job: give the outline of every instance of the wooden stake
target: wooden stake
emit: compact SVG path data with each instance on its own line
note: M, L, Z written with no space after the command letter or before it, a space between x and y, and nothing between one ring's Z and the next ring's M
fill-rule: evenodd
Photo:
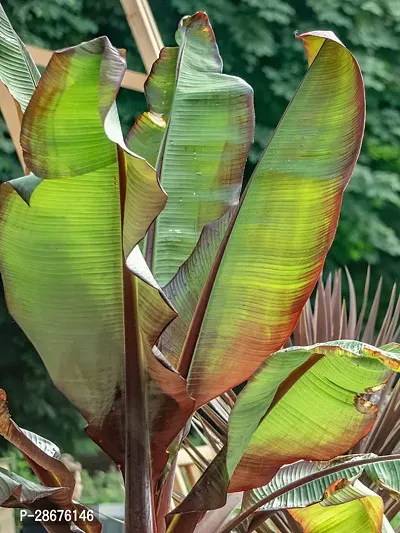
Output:
M156 24L147 0L120 0L126 15L127 20L139 50L143 62L147 72L150 72L153 63L158 57L163 44Z
M25 168L22 149L20 142L20 118L13 98L3 83L0 81L0 109L7 126L22 168Z

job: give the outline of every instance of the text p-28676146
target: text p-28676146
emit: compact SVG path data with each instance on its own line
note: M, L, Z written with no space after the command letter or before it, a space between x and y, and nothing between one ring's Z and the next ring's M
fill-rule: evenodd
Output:
M95 519L93 510L89 509L76 510L78 509L71 510L51 509L53 510L41 509L36 511L22 510L20 512L20 518L21 522L25 517L31 518L38 522L68 522L66 523L75 522L78 520L92 521Z

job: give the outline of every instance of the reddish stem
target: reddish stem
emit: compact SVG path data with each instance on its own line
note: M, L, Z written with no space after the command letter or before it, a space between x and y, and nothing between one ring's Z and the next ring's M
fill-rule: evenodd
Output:
M126 266L124 254L122 252L123 270L124 323L125 345L125 489L125 533L155 533L153 518L153 502L151 478L151 461L145 376L141 357L142 351L136 317L136 286L133 282L133 276ZM121 229L123 227L126 192L126 171L124 151L118 146L118 156L120 195Z

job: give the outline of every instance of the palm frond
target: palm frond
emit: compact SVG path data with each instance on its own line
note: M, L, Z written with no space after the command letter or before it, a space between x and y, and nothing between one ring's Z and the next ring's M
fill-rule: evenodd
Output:
M348 298L343 297L343 278L341 270L337 270L333 275L329 274L325 282L320 278L314 296L314 304L309 300L304 308L299 321L292 336L291 342L299 346L340 339L360 340L369 344L373 344L378 346L393 342L399 337L400 297L397 293L397 285L393 285L390 300L381 326L377 329L377 320L381 306L382 277L380 280L373 296L370 295L370 285L371 277L370 268L368 267L360 310L358 311L357 299L353 281L349 271L345 267L348 289Z

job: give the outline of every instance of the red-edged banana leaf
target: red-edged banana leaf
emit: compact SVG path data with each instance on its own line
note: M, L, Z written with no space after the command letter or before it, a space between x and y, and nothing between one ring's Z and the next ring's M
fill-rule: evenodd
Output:
M352 484L347 481L340 480L327 488L323 501L303 509L291 509L290 513L302 526L304 533L342 533L346 531L353 533L382 533L384 504L381 497L358 481Z
M175 512L184 512L217 507L224 503L226 491L236 492L262 486L271 481L282 466L302 459L315 460L329 460L345 452L368 433L376 418L377 407L368 401L365 395L383 385L390 375L390 369L400 370L400 350L394 353L384 351L356 341L338 341L301 348L288 348L269 357L255 374L238 397L229 419L227 444L212 463L189 495Z
M73 511L77 511L78 517L83 507L72 502L75 480L73 475L59 459L59 450L53 443L35 434L18 427L11 418L8 410L5 391L0 390L0 434L21 451L35 474L44 486L39 488L43 489L37 493L37 498L46 498L47 502L46 508L56 508ZM18 502L24 503L21 499L26 490L26 505L34 503L33 491L37 490L36 484L26 485L27 481L24 487L9 495L9 505L1 504L3 506L18 506ZM87 520L80 519L75 522L85 533L100 533L102 528L101 524L97 519ZM29 502L29 493L32 498Z
M305 532L314 533L341 533L345 532L366 533L394 533L386 519L384 528L383 502L380 496L363 485L359 481L340 479L327 488L322 501L308 507L299 509L292 509L288 512L300 523ZM254 530L252 526L254 520L249 519L234 530L240 533L247 533ZM266 523L256 528L257 532L271 531ZM263 511L254 515L261 520L264 516L267 520L267 513ZM304 495L307 489L303 486Z
M301 36L309 53L310 66L267 147L231 219L225 236L215 258L211 259L212 267L205 288L190 275L195 268L186 266L177 274L177 291L190 290L190 303L198 300L182 352L180 368L185 376L189 368L188 387L198 406L248 378L265 358L280 348L294 328L301 311L319 276L336 229L343 194L357 159L363 135L365 108L363 81L356 60L332 33L312 32ZM207 250L196 250L190 261L202 259ZM207 241L198 246L207 248ZM178 302L180 295L172 301Z
M124 455L124 436L125 358L137 409L130 410L131 427L136 429L146 450L147 425L151 426L153 450L167 446L185 422L193 403L186 393L184 380L153 356L151 349L161 331L175 315L150 274L138 250L134 248L164 205L166 198L157 181L154 169L143 159L130 152L124 144L114 101L126 67L124 57L104 37L55 53L41 79L24 116L21 140L27 165L41 178L66 178L40 180L32 175L1 186L0 245L0 266L9 310L36 347L56 385L77 407L89 423L88 433L121 465ZM153 464L155 482L166 461L166 455L158 454ZM124 258L130 255L130 268L141 276L133 276L124 265ZM149 413L140 407L149 395ZM23 194L29 205L17 193ZM155 435L156 428L163 431Z
M241 512L248 510L267 498L273 498L264 505L260 506L256 512L264 514L282 509L290 509L309 508L322 500L330 489L335 488L346 487L365 473L380 486L387 481L387 489L397 495L396 489L400 488L400 477L399 473L400 459L387 460L370 465L351 466L354 462L363 459L367 460L374 459L379 462L380 458L373 454L365 455L343 456L327 462L321 462L301 461L282 467L270 483L265 486L246 492L243 500ZM238 532L243 533L247 532L251 519L247 518L238 527ZM341 466L340 470L330 473L332 467ZM331 504L340 504L344 501L332 500ZM283 493L286 487L296 487ZM344 527L341 531L347 531ZM278 495L273 499L274 494Z
M222 62L208 17L203 12L182 19L177 33L178 51L168 49L163 51L159 60L154 67L146 89L150 113L140 119L129 145L140 149L139 144L148 141L150 123L156 138L163 120L168 122L158 158L157 168L160 181L169 198L166 207L157 219L153 229L148 236L146 257L158 282L163 286L170 280L193 250L205 224L217 219L238 202L246 158L253 140L254 130L253 92L250 86L239 78L222 74ZM176 64L174 87L171 70ZM142 133L143 141L137 138Z
M0 78L22 110L25 110L40 78L40 74L28 51L21 40L15 32L3 8L0 3Z
M356 341L338 341L305 348L289 348L275 355L275 365L270 366L268 360L263 364L240 396L231 415L228 433L228 447L227 462L228 472L233 474L230 484L230 491L244 490L263 485L271 480L281 466L301 459L318 460L328 460L346 452L369 432L376 418L377 407L368 401L365 395L385 383L390 374L390 369L400 371L400 351L398 346L396 352L387 352ZM276 375L276 364L285 365L283 359L290 359L293 353L293 359L304 358L304 362L291 373L285 381L281 382L271 403L272 386L267 395L264 390ZM245 419L250 429L245 433L241 427ZM251 435L243 455L243 443ZM242 456L240 462L236 463L238 456ZM302 420L300 426L295 420Z
M227 533L233 531L240 533L247 531L250 517L256 517L259 512L264 513L273 512L280 509L289 509L306 507L322 500L326 490L339 484L344 487L353 482L363 474L367 475L370 479L378 481L380 487L384 479L391 484L385 488L398 497L400 486L400 455L391 455L379 457L374 454L365 455L342 456L326 462L318 462L302 461L283 467L268 485L248 492L244 498L241 513L228 524L220 533ZM391 533L390 526L384 516L382 533Z
M176 74L176 70L179 48L177 47L166 47L161 50L159 58L155 62L145 83L144 90L148 106L148 111L139 116L127 137L126 143L130 150L144 158L155 168L162 140L166 127L170 112L174 90Z

